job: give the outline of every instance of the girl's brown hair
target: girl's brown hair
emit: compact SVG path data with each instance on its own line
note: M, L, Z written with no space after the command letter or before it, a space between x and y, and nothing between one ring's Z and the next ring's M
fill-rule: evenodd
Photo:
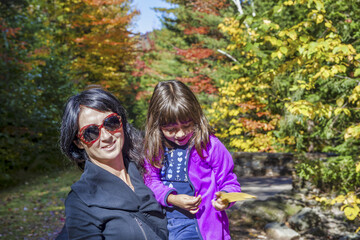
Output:
M165 140L160 128L167 125L175 123L178 121L183 122L190 120L192 120L194 124L194 133L189 146L194 146L200 156L204 158L202 150L205 150L209 140L209 136L214 133L208 122L194 93L182 82L175 80L170 80L157 83L149 104L145 129L145 141L144 145L146 158L150 161L153 166L159 167L163 158L164 146L168 146L169 143Z

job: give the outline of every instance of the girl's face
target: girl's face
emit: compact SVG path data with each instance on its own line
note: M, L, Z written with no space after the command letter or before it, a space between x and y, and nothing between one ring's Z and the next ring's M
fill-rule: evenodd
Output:
M192 120L190 120L185 122L181 122L177 121L176 123L171 124L161 127L161 130L164 135L165 138L170 141L180 146L182 146L186 145L192 136L194 132L194 124Z
M94 162L106 163L116 159L122 156L122 149L124 142L124 137L122 125L120 124L118 129L114 131L110 132L109 127L108 128L109 122L108 117L111 116L112 112L102 112L86 107L82 107L79 116L78 124L80 129L84 128L85 126L92 125L102 126L99 132L98 139L94 140L91 144L85 142L81 140L74 142L78 147L86 151L90 159ZM116 119L112 122L116 123Z

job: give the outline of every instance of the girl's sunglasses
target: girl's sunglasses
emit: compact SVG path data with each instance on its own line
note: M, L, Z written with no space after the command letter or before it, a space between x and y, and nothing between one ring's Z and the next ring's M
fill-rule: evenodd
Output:
M77 136L81 141L90 146L100 138L101 130L103 126L109 133L113 134L120 131L122 126L122 123L121 118L118 114L114 113L113 113L109 115L103 120L103 122L101 126L94 124L87 125L81 128Z

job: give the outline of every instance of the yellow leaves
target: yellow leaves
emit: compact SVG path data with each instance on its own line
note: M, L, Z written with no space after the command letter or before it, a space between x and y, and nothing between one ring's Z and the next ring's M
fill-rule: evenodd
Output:
M289 6L294 5L294 1L290 0L289 1L285 1L282 3L286 6Z
M319 202L326 204L330 204L331 202L331 200L330 200L325 197L315 197L315 199L318 203Z
M314 88L313 82L310 82L308 83L302 80L299 80L297 81L298 85L294 85L288 90L293 91L295 91L299 89L299 88L301 89L312 90L310 89Z
M294 145L295 143L295 137L293 136L287 136L283 138L279 138L276 140L279 144L286 145Z
M360 123L359 125L353 126L350 127L345 130L344 139L347 140L350 138L360 138Z
M358 199L356 194L353 192L349 192L342 203L344 204L341 208L342 212L343 210L345 215L349 220L353 220L359 215L360 211L358 204L360 204L360 199Z
M357 68L354 73L355 78L356 77L360 76L360 68Z
M270 20L266 19L263 19L263 27L261 28L268 30L277 30L281 27L278 24L274 23Z
M285 56L288 52L288 48L286 47L280 47L280 52L284 54Z
M282 46L283 42L275 37L271 36L265 36L264 39L265 42L269 42L274 46L278 47Z
M357 163L356 164L356 172L360 172L360 162L359 162Z
M270 147L275 143L275 139L274 137L271 133L269 134L257 134L251 138L238 137L234 137L230 139L230 146L235 148L239 150L239 151L252 152L262 152L266 151L270 152L273 151L273 147Z
M315 200L322 203L334 205L337 204L343 204L339 210L344 211L345 216L350 220L355 220L356 217L360 217L360 209L358 205L360 204L360 200L357 196L355 192L349 192L345 195L339 195L333 199L329 199L324 197L315 197Z
M296 32L292 30L292 31L287 32L286 35L293 40L296 40L297 38L297 33Z
M352 45L347 45L343 44L339 46L338 46L333 49L333 53L336 54L340 53L340 52L344 54L355 54L356 52L356 51L353 47Z
M332 28L332 23L329 21L328 20L325 24L326 27L328 28Z
M351 113L349 109L345 108L336 108L334 111L334 115L337 116L341 114L342 113L343 113L348 116L351 116Z
M322 14L318 14L320 15L317 15L316 19L316 23L319 24L323 22L324 20L324 16Z
M305 43L309 42L310 38L309 36L305 35L301 35L299 39L300 39L301 42Z
M232 36L233 40L235 40L235 43L237 38L239 38L244 35L244 27L240 26L239 21L234 18L225 18L222 23L219 24L218 27L220 31L225 32Z
M313 0L314 4L315 2L316 8L319 12L320 11L324 11L324 4L322 0ZM311 0L310 2L312 2Z
M229 116L231 117L238 116L240 112L239 109L234 109L229 111Z
M336 103L338 107L342 107L344 104L344 100L345 102L344 98L338 98L336 101Z
M276 58L281 59L282 55L280 51L276 51L278 52L274 52L271 54L271 58L274 59Z
M247 108L245 104L250 101L272 105L268 102L271 97L276 102L281 94L270 90L277 90L277 84L287 81L286 90L291 99L301 99L297 101L287 100L285 107L290 114L294 121L304 125L307 119L313 119L318 129L328 119L333 118L329 123L337 120L337 116L350 116L354 113L349 103L358 103L360 108L360 87L355 88L349 99L343 92L337 100L335 105L333 101L326 102L326 88L322 86L340 82L354 72L354 76L360 76L360 64L354 59L360 59L360 55L356 51L352 45L345 44L329 19L324 7L324 0L285 0L274 9L274 15L279 9L292 8L296 5L303 4L304 16L305 20L284 28L277 25L277 18L272 16L265 18L252 19L253 23L248 25L258 27L253 29L244 27L239 21L233 18L226 18L219 28L230 35L232 43L228 45L228 50L236 52L237 56L242 55L238 64L232 67L233 74L240 76L252 77L232 80L219 89L219 102L210 113L215 118L214 123L224 127L222 134L231 137L230 146L243 151L257 151L265 149L264 145L271 145L274 138L279 144L288 145L296 143L294 137L280 140L272 136L264 136L269 132L273 131L269 128L263 128L261 133L257 130L246 128L248 122L255 126L255 113L264 112L265 107L259 111ZM228 123L232 119L246 118L250 120L242 124L234 122ZM277 128L278 122L271 123L272 119L262 116L261 121L266 118L266 123ZM353 137L359 135L350 128L346 136ZM249 30L253 34L249 35L245 32ZM301 132L297 130L298 134L306 134ZM258 39L253 37L258 34ZM349 85L340 87L348 88Z
M298 101L284 104L286 108L291 114L296 115L301 115L305 117L310 119L314 119L316 117L323 117L330 118L332 114L332 107L329 105L322 104L321 102L314 104L311 103L305 100L300 100Z
M345 201L346 197L343 195L338 195L336 198L331 201L331 205L335 205L337 203L343 203Z
M349 206L343 207L345 208L341 210L343 210L346 217L350 220L354 220L356 218L360 211L358 206L356 205L352 205L354 206Z
M220 199L221 197L221 200L229 203L238 201L242 201L248 199L256 198L256 196L255 196L241 192L235 192L227 193L221 192Z
M356 103L360 98L360 85L357 85L353 90L351 95L349 97L349 102L354 103Z

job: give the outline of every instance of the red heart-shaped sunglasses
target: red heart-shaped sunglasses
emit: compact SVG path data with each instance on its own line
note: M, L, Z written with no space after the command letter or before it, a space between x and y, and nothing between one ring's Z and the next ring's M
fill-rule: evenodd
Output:
M120 131L122 126L122 123L121 118L118 114L114 113L112 113L106 117L103 121L103 122L100 126L95 124L93 124L87 125L81 128L77 135L78 138L83 142L89 146L90 146L94 143L100 138L101 130L104 127L109 133L113 134Z

